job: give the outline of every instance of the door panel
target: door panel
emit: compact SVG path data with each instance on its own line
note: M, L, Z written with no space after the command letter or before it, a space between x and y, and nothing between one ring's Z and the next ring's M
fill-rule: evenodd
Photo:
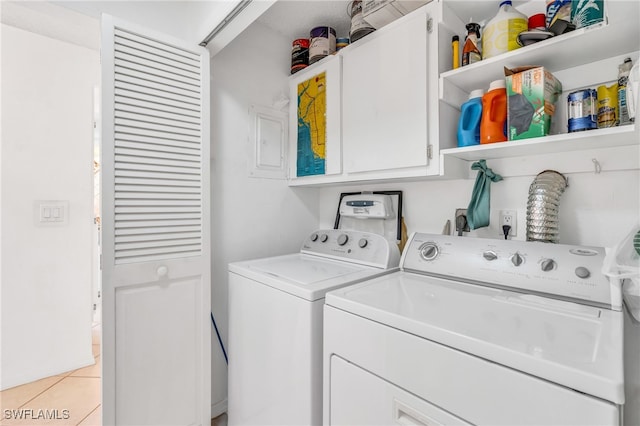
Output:
M210 279L209 190L209 72L207 51L104 15L101 53L103 102L103 288L103 423L123 425L204 425L210 423Z

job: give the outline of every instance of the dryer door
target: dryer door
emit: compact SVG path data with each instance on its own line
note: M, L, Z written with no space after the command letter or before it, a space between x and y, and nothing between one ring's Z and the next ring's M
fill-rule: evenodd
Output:
M466 422L426 401L419 398L339 357L334 355L331 359L331 412L330 425L367 425L371 426L408 425L432 426L449 425L470 425Z

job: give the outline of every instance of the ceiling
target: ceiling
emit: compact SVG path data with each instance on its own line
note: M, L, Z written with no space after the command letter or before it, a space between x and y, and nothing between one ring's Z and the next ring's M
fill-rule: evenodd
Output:
M241 0L210 0L206 1L194 0L127 1L113 0L109 1L95 0L10 1L2 0L0 4L1 19L2 23L93 49L99 49L100 41L100 14L105 13L147 28L197 45L221 22ZM263 0L253 0L259 3Z
M65 0L52 0L53 3L86 15L99 19L101 13L105 13L145 27L149 29L167 34L193 44L199 44L220 21L235 7L239 0L215 0L211 1L189 0L147 1L96 0L89 1Z
M311 29L318 26L329 26L335 29L338 37L349 37L350 19L347 9L351 0L279 0L256 20L278 33L292 40L299 38L308 38Z
M100 14L105 13L197 45L221 22L241 0L143 0L133 1L111 0L54 0L16 1L0 0L0 14L3 23L96 50L100 47ZM213 55L220 50L256 18L261 24L290 39L308 38L311 29L318 26L329 26L335 28L338 37L349 37L350 19L347 10L351 0L254 0L228 27L235 27L222 33L207 46Z

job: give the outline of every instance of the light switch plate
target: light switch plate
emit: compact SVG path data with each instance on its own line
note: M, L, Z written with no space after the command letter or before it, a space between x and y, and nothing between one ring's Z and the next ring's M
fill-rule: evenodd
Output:
M37 226L64 226L68 225L69 207L69 201L63 200L38 200L34 202L34 218Z

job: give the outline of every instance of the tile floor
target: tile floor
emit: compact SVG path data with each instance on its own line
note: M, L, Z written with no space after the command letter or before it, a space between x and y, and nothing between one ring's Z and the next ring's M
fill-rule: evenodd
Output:
M224 413L217 417L211 419L211 426L227 426L227 415L228 414Z
M5 390L0 393L0 426L28 425L33 426L48 425L101 426L101 391L100 336L101 330L100 325L95 325L92 331L93 354L96 361L94 365L89 366ZM8 413L22 414L31 417L19 419ZM45 419L46 414L53 419Z
M101 426L101 397L100 392L101 386L100 379L101 375L100 352L100 326L96 325L93 329L92 338L93 354L96 361L94 365L89 366L5 390L0 393L0 426L26 425L31 426L49 425L70 426ZM39 410L49 410L49 414L57 415L58 419L16 419L6 415L6 410L20 410L34 417L38 414ZM227 420L226 413L211 420L211 426L227 426ZM64 419L65 415L64 410L68 410L68 419Z

